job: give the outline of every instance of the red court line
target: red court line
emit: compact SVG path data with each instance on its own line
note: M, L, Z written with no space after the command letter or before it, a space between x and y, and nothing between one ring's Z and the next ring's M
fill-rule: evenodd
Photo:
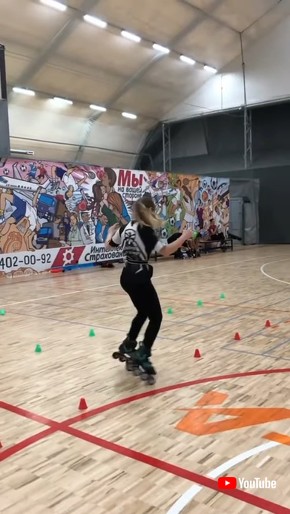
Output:
M37 434L33 435L6 449L1 450L0 453L0 461L2 461L24 449L56 432L56 429L52 428L49 428L42 431Z
M60 423L43 416L37 414L22 408L10 404L2 401L0 401L0 408L2 408L8 411L18 415L34 421L44 425L47 425L53 428L54 428L55 431L60 429L62 423L66 423L64 422Z
M239 490L231 491L219 491L216 481L169 463L127 448L112 442L94 436L81 431L70 426L70 425L119 406L131 403L138 400L195 385L217 381L254 376L284 373L290 373L290 368L279 368L277 369L259 370L218 376L200 379L195 380L154 389L115 401L64 421L60 423L22 408L14 406L5 402L0 402L0 407L16 414L43 424L49 425L50 428L26 439L7 449L0 452L0 461L1 461L57 431L61 431L87 441L104 448L138 461L165 471L180 477L197 483L209 488L228 495L247 503L276 514L290 514L290 509L279 505L264 499Z
M218 482L205 476L193 472L173 464L125 447L79 430L73 427L68 426L62 428L63 431L73 436L106 449L143 463L166 472L208 488L227 495L263 510L277 514L289 514L290 512L288 508L257 496L238 489L234 490L219 490L218 486Z
M194 380L177 384L175 384L156 389L151 389L141 393L136 394L96 408L69 419L64 422L66 426L71 425L117 407L150 397L191 386L212 382L252 376L265 375L283 373L290 373L290 368L284 368L280 369L274 369L251 371L211 377Z
M6 402L0 401L0 408L4 409L26 418L51 427L55 428L55 430L61 430L63 426L68 426L84 420L117 407L150 397L180 389L206 383L245 377L284 373L290 373L290 368L276 368L278 369L257 370L245 372L222 375L204 378L194 380L170 385L155 389L151 389L138 394L126 397L82 413L76 416L60 422L58 422L44 416L39 415L28 410L13 405Z

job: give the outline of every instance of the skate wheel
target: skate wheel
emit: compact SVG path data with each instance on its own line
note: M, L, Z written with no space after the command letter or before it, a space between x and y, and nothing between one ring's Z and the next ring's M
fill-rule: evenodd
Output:
M119 358L120 362L126 362L126 357L122 355L120 355Z
M139 369L137 368L136 370L136 367L133 371L133 374L136 376L140 376L140 372L141 373Z
M134 365L131 361L127 361L126 364L126 370L130 372L132 372L134 369Z
M146 381L148 380L148 375L146 373L142 372L141 371L140 376L141 380Z
M155 384L156 380L155 380L154 376L148 376L147 381L148 385L151 385Z
M119 353L118 352L114 352L112 355L113 359L119 359Z

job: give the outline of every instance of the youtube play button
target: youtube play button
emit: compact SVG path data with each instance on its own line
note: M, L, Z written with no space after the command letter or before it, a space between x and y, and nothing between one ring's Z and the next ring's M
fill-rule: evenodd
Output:
M235 489L237 485L237 479L234 477L220 477L218 480L218 488L224 490Z

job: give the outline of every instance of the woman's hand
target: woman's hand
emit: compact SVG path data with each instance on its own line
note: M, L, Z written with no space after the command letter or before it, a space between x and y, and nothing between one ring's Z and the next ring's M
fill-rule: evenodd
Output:
M109 228L108 232L108 236L109 235L112 237L120 227L119 223L117 223L113 225Z
M193 231L190 229L185 229L183 232L182 236L183 236L185 241L186 241L192 238L193 236Z

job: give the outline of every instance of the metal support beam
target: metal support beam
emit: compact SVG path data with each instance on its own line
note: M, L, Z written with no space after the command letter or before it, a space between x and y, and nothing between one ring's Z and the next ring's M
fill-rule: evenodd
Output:
M71 17L68 20L60 29L49 42L38 54L35 60L30 63L18 80L18 84L21 86L27 86L33 78L45 64L51 56L61 45L75 29L82 19L81 17L83 12L88 12L100 2L100 0L84 0L80 10L73 9Z
M251 167L252 163L252 112L248 109L247 102L246 74L246 68L244 58L243 40L242 33L240 33L241 58L242 62L243 87L244 97L244 169Z
M0 157L6 157L10 155L10 146L9 123L8 111L7 92L6 72L5 57L5 47L0 44Z
M201 13L205 16L204 17L213 21L223 27L237 34L239 34L239 32L231 26L225 22L214 15L213 12L217 6L209 12L205 11L197 6L192 4L190 1L186 0L180 0L183 4L187 6L193 10L197 13ZM224 3L223 0L222 1L221 3Z
M252 111L246 108L244 110L244 168L247 169L252 166L253 157L252 152Z
M152 59L141 68L128 80L124 84L107 102L106 108L112 108L115 103L133 86L144 77L145 74L157 63L164 59L167 56L163 54L156 54ZM168 44L169 48L177 46L182 40L202 23L206 16L202 11L194 18L196 19L190 21L188 25L177 34ZM88 118L85 126L83 138L76 155L76 160L81 158L83 152L83 148L87 145L94 123L102 116L102 113L96 113ZM210 11L213 11L222 4L224 0L215 0Z
M170 125L164 123L162 126L162 135L163 157L163 171L166 172L171 172L172 170L171 149L171 136Z
M5 54L5 48L4 46L0 44L0 100L7 100L7 88L6 75Z

